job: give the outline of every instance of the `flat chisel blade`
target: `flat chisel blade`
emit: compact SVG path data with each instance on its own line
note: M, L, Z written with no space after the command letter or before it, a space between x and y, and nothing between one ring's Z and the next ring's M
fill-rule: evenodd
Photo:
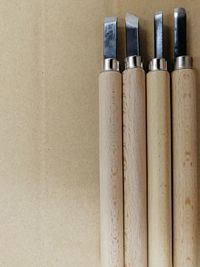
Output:
M186 16L186 12L184 8L175 8L174 11L174 55L175 59L177 57L186 55Z
M132 56L139 56L139 18L131 14L127 13L125 19L126 37L126 55L127 57Z
M106 17L104 21L104 59L113 58L111 59L116 59L117 57L117 17Z
M163 58L163 13L160 11L159 11L155 13L154 18L154 50L155 58Z

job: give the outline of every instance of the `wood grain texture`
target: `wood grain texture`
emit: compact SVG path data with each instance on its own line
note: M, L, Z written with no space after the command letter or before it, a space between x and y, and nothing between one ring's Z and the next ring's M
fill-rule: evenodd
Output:
M177 267L181 266L184 267L197 267L197 238L198 206L198 195L197 172L197 110L196 103L197 99L195 74L194 70L189 69L185 70L177 70L172 73L173 119L173 185L174 193L173 197L174 201L174 224L173 222L174 230L174 266Z
M137 68L123 71L123 129L124 173L124 211L125 233L125 266L128 267L147 267L147 214L146 169L146 106L145 83L145 74L143 69Z
M121 73L111 71L101 73L99 77L99 92L100 124L100 191L101 213L101 261L102 267L123 267L124 262L123 251L123 182L122 159L122 106Z
M168 267L172 266L172 254L171 211L171 138L170 115L170 82L169 73L165 71L152 71L147 74L147 132L148 168L148 245L149 267Z

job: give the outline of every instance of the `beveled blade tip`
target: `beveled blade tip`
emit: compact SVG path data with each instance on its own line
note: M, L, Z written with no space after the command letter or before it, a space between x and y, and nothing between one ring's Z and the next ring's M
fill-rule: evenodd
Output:
M179 7L174 9L174 14L175 16L179 15L186 16L186 12L185 8Z
M155 23L162 23L163 21L163 12L162 11L158 11L154 13L154 19Z
M134 28L138 28L139 20L139 18L138 17L133 15L129 13L127 13L125 17L126 26L127 25L130 27Z
M117 23L117 17L105 17L104 22L105 23Z
M161 11L156 11L154 14L155 17L163 17L163 12Z

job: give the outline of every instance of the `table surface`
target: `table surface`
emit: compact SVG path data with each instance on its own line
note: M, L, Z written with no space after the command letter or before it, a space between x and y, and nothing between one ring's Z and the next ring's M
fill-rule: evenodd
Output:
M172 41L173 8L179 6L185 7L188 15L188 36L189 52L194 58L194 66L197 71L199 89L200 80L200 0L179 0L175 1L115 0L106 1L88 0L36 0L32 1L22 0L14 0L10 1L2 0L0 4L0 50L0 82L1 86L0 95L0 139L1 143L0 156L0 212L1 216L0 229L0 266L11 267L100 267L99 236L99 202L98 149L98 76L100 69L102 54L102 24L105 16L119 16L119 41L120 59L124 59L124 16L127 11L140 17L141 39L141 52L146 64L153 55L153 12L159 10L163 10L167 46L166 53L171 59ZM197 100L200 101L200 93Z

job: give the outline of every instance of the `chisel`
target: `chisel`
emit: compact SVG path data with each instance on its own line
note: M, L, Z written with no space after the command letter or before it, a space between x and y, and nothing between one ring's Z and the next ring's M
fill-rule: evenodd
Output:
M100 180L101 230L101 267L123 267L124 262L123 251L123 182L122 159L122 86L121 75L119 71L119 63L116 58L117 58L117 17L106 17L104 23L104 51L103 70L99 76L99 113L100 135Z
M191 57L187 55L186 46L186 11L182 8L176 8L174 11L174 57L175 59L174 70L172 74L172 99L173 121L173 199L174 203L173 214L174 240L173 238L174 267L197 267L197 232L198 200L197 167L197 108L196 103L197 99L195 71L192 68L192 61Z
M170 114L170 77L167 68L167 63L163 56L163 16L162 12L156 12L154 18L154 36L155 58L151 60L149 67L150 69L147 75L147 125L148 175L148 247L149 267L172 267L172 227L171 206L171 137Z
M139 52L139 29L138 18L130 14L127 14L125 19L126 35L126 49L125 70L123 73L123 131L124 165L124 211L125 233L125 267L147 267L147 223L146 170L146 115L145 74Z

